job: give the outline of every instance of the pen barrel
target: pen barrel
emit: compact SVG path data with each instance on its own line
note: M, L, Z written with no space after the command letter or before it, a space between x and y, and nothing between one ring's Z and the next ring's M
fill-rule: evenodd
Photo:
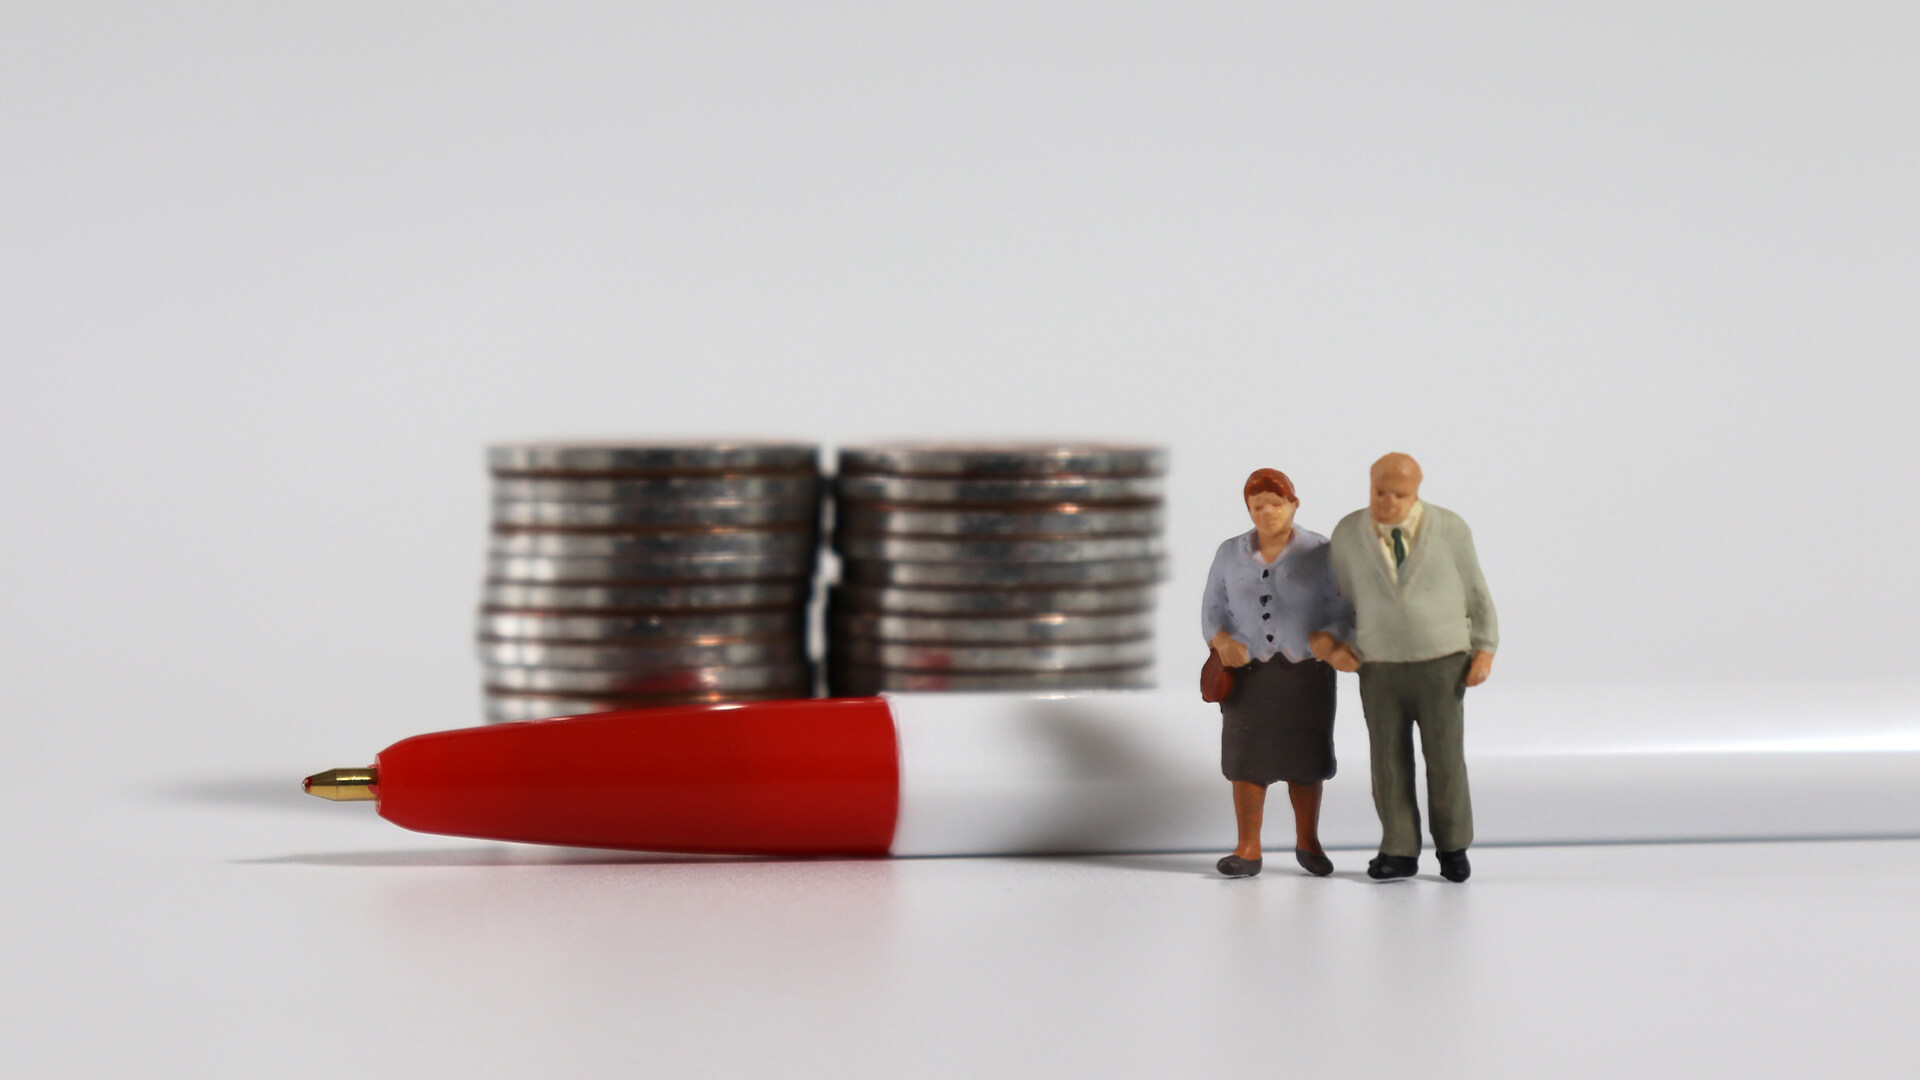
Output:
M499 724L416 736L397 743L378 755L378 810L391 822L416 831L498 840L653 851L747 854L886 854L893 835L899 800L898 755L894 726L887 704L879 698L651 708L562 719Z
M891 851L895 855L998 855L1230 850L1236 838L1228 785L1220 771L1220 721L1217 709L1190 694L1101 692L1057 695L1002 693L888 695L901 752L901 807Z

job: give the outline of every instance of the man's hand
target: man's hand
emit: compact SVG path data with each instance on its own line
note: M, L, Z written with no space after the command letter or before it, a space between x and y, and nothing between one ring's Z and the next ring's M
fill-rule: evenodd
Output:
M1464 682L1465 687L1475 687L1485 682L1490 676L1494 654L1486 651L1478 651L1473 654Z
M1326 631L1310 633L1309 640L1310 650L1316 658L1328 663L1339 671L1350 673L1358 671L1359 665L1359 658L1347 644L1341 642Z
M1242 643L1223 630L1215 635L1210 643L1212 647L1219 655L1223 664L1230 669L1246 665L1250 660L1246 645Z

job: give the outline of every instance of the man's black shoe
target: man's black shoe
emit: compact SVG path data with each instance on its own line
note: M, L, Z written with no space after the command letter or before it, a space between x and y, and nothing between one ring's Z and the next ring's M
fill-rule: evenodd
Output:
M1439 851L1438 858L1441 875L1450 882L1464 882L1470 875L1471 869L1465 848L1454 851Z
M1297 861L1301 867L1314 876L1329 876L1335 868L1329 857L1322 853L1314 853L1296 848L1295 852Z
M1216 865L1219 872L1228 877L1245 877L1259 875L1263 865L1263 858L1244 859L1234 854L1229 854L1218 861Z
M1381 881L1412 877L1417 873L1418 858L1414 856L1395 856L1380 854L1369 862L1367 874L1370 878Z

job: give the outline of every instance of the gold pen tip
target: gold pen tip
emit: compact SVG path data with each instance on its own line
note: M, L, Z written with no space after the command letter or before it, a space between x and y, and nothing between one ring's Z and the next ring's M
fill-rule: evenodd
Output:
M353 769L332 769L306 777L302 785L307 794L334 801L371 801L377 798L378 773L371 767Z

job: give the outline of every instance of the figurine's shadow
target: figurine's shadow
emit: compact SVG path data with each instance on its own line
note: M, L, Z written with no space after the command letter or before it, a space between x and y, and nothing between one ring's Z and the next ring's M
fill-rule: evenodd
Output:
M1096 866L1133 872L1167 874L1212 880L1224 883L1256 882L1263 879L1286 878L1314 879L1313 875L1294 864L1290 854L1268 857L1269 864L1261 875L1242 878L1228 878L1216 870L1217 854L1172 854L1045 855L1028 858L1067 865ZM1369 879L1363 870L1336 871L1325 879L1370 886L1386 884Z
M1285 866L1277 866L1264 870L1263 874L1249 878L1228 878L1209 867L1207 875L1223 882L1237 882L1282 879L1289 880L1338 882L1371 886L1380 884L1369 879L1363 871L1336 871L1323 877L1310 874L1302 868L1289 864Z
M1368 877L1364 870L1337 870L1327 876L1331 880L1337 880L1353 884L1368 886L1374 886L1388 883L1377 882Z
M1292 864L1266 867L1262 874L1250 877L1230 878L1220 874L1210 864L1198 875L1226 883L1256 882L1264 880L1284 879L1288 880L1341 882L1347 884L1356 884L1370 887L1386 884L1369 879L1363 870L1337 870L1323 877L1318 877Z

